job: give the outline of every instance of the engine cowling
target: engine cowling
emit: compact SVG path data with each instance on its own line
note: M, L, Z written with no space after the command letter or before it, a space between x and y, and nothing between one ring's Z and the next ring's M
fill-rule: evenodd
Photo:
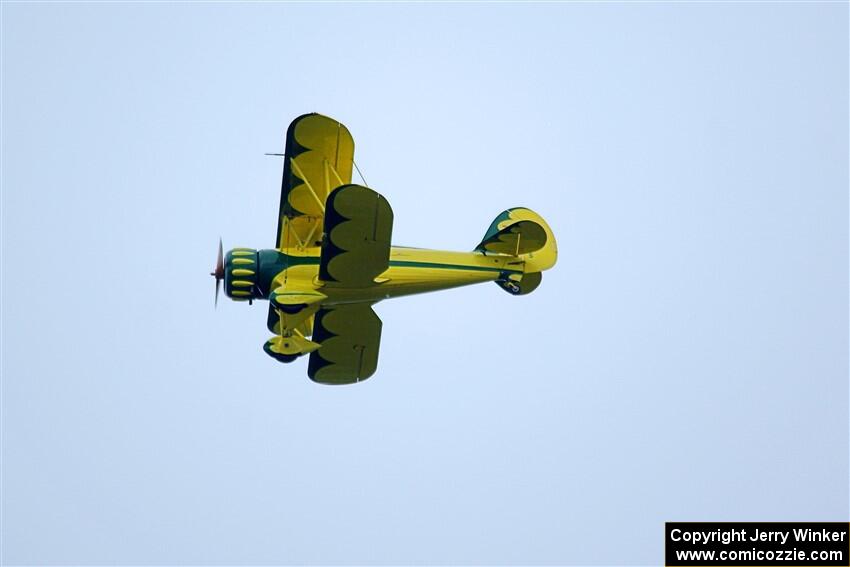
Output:
M259 269L259 256L257 250L249 248L234 248L226 253L224 268L224 289L227 296L234 300L240 301L253 300L259 296L257 284Z

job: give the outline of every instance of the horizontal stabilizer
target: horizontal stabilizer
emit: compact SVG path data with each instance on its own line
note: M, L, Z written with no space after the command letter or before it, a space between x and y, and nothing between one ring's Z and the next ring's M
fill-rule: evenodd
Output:
M527 275L549 269L557 262L557 243L551 229L545 220L535 212L523 207L517 207L506 210L499 214L491 224L475 250L483 254L492 253L517 257L521 263L523 272ZM510 287L502 286L510 292L515 293ZM531 279L525 284L530 285Z
M539 224L530 220L518 220L500 229L496 221L490 228L481 243L475 249L480 251L517 256L534 252L544 247L547 241L547 235L545 229Z

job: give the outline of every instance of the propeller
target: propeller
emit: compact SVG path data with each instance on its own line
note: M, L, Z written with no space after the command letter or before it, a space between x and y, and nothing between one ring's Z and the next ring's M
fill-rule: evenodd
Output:
M218 249L218 254L216 264L214 271L209 274L215 278L216 283L215 292L215 305L217 308L217 302L219 294L220 284L221 280L224 278L223 250L221 237L220 239Z

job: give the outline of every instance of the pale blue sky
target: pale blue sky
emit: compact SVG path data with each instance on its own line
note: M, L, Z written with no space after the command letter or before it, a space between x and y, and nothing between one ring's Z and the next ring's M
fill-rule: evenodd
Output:
M659 564L666 520L848 520L848 5L844 3L437 4L2 4L2 562L10 564L478 563ZM369 183L388 198L395 212L394 239L398 244L463 250L473 248L496 213L510 206L529 206L549 220L560 242L560 262L532 295L515 299L491 284L378 304L384 328L378 374L358 387L324 388L307 380L305 361L282 366L264 354L266 306L221 302L214 312L211 271L219 234L227 246L272 247L275 237L281 162L262 153L281 151L288 121L313 110L346 122L357 142L356 159Z

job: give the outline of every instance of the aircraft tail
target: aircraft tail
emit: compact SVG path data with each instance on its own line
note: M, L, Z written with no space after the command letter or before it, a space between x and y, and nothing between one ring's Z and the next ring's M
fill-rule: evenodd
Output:
M495 283L513 295L524 295L531 292L538 287L542 280L541 272L554 266L557 260L557 243L550 227L542 217L529 209L519 207L506 210L496 217L475 250L487 254L498 254L516 257L521 263L523 273L506 275Z

